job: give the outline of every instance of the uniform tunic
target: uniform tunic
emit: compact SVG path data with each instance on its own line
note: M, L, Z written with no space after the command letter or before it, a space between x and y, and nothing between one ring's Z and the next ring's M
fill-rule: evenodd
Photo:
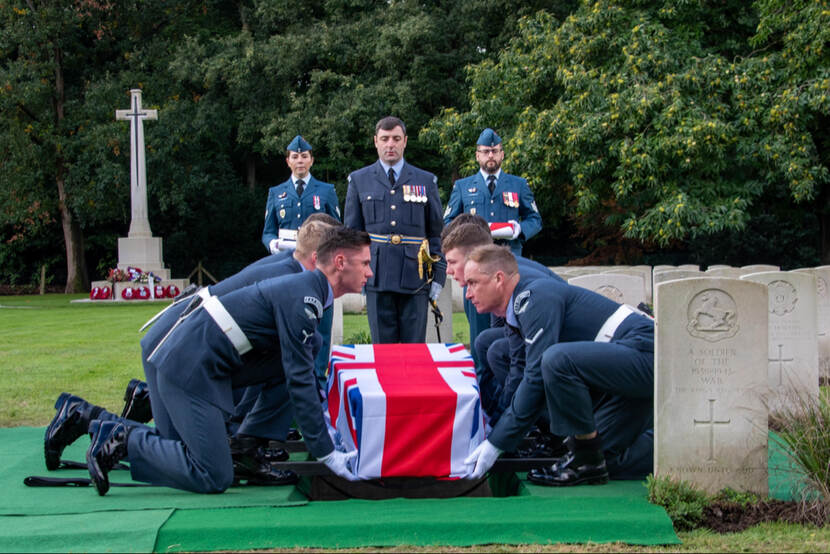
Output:
M405 162L393 188L379 161L350 174L344 214L344 225L379 236L397 235L427 239L431 255L440 254L440 236L443 226L436 177ZM371 267L373 275L366 284L368 311L373 342L424 342L426 328L427 296L430 286L425 275L420 277L418 256L420 241L413 244L376 241L373 237L371 245ZM433 280L443 286L446 276L446 264L443 259L433 265Z
M220 296L220 301L245 335L253 348L249 353L241 355L205 309L198 309L174 330L151 359L151 367L155 367L156 397L152 399L154 418L158 413L170 423L167 431L146 426L134 427L129 435L128 458L134 479L198 492L220 492L232 484L233 466L225 430L225 417L233 410L232 391L234 387L268 382L285 383L297 422L311 454L319 458L334 450L324 421L313 368L313 337L325 306L332 295L327 279L319 270L269 279Z
M270 241L278 238L279 229L297 230L310 214L322 212L327 213L339 221L340 217L339 202L333 185L320 181L309 175L301 197L297 195L294 183L291 178L277 186L270 188L266 205L264 229L262 235L262 242L270 252Z
M515 289L508 308L508 324L513 316L525 343L526 363L525 371L510 404L488 438L495 446L508 451L514 450L541 410L546 406L552 433L563 436L586 434L598 429L603 441L606 458L612 477L643 475L650 471L653 421L653 320L638 313L629 314L617 328L609 342L596 342L595 338L607 319L619 308L619 304L591 291L550 279L521 280Z

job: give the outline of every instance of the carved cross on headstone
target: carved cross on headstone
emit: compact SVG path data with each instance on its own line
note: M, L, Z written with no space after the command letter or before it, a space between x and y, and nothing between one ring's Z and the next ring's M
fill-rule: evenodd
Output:
M157 119L157 110L147 110L142 108L141 101L141 89L131 89L131 108L127 110L116 110L116 120L130 120L131 154L131 222L128 237L152 237L147 212L147 197L143 123L144 119L153 120Z
M703 421L695 419L693 420L695 425L709 425L709 456L706 461L714 461L714 426L717 424L727 424L731 423L731 418L724 421L715 420L714 415L714 405L717 399L708 399L709 405L709 415L708 420Z
M783 348L783 344L778 344L778 357L769 359L770 363L778 362L778 384L779 386L783 385L783 381L784 363L794 361L794 358L784 358L782 352Z

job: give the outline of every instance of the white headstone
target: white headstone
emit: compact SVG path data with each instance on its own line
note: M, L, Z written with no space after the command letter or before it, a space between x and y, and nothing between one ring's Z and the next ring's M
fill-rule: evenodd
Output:
M820 384L830 382L830 266L822 266L814 268L805 268L794 270L798 272L805 272L814 275L816 279L816 296L817 330Z
M779 271L781 267L767 264L753 264L743 266L739 268L748 273L764 272L773 271Z
M767 289L760 284L729 279L694 278L661 283L655 286L655 404L654 471L656 476L668 476L689 481L712 493L726 487L766 495L768 490L767 467L767 410L763 396L767 389L766 352L763 347L767 334Z
M330 346L335 345L344 344L344 329L343 306L343 298L342 296L335 299L333 303L333 313L331 337L331 342Z
M726 278L739 279L743 275L747 273L739 268L731 267L719 267L714 269L710 268L704 272L706 277L719 277Z
M640 275L643 279L645 294L645 302L649 304L653 304L652 267L644 264L639 266L635 266L613 270L604 271L604 273L617 273L629 275Z
M703 272L696 270L674 269L676 270L667 270L659 272L654 275L654 285L671 280L694 278L706 276Z
M642 276L611 273L601 273L568 278L568 284L577 286L591 290L621 304L627 304L635 307L640 303L645 301L645 288Z
M816 289L815 278L811 273L788 272L763 272L746 275L741 279L765 284L769 288L768 364L768 378L771 389L768 401L771 411L798 412L805 399L818 399L818 353L816 323Z

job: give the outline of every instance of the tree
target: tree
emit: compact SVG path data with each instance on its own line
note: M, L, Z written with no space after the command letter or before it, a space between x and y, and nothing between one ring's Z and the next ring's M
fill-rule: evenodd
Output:
M494 62L486 61L470 68L470 110L447 110L429 124L421 136L460 166L470 155L463 149L473 141L472 131L495 121L506 137L506 168L514 167L532 183L546 223L556 225L564 216L574 223L582 236L626 238L663 247L724 230L744 228L763 192L784 185L797 203L811 199L827 180L827 166L820 161L813 135L815 118L808 115L809 110L828 112L826 103L808 108L794 90L827 90L827 80L810 80L805 72L826 72L827 63L815 61L805 64L805 71L797 72L784 54L752 49L766 39L760 34L749 44L760 16L761 26L779 11L767 5L767 11L741 2L660 2L603 0L584 3L561 23L545 11L521 20L519 34ZM809 2L788 4L779 25L797 26L804 16L814 17L811 30L827 27L829 12L805 7Z

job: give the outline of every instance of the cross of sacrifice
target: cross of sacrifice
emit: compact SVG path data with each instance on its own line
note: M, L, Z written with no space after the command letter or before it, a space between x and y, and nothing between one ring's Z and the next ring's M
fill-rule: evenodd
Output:
M142 109L141 100L142 91L138 89L131 89L131 108L127 110L116 110L116 120L130 120L131 154L131 222L128 237L152 237L147 212L146 169L145 164L143 119L154 120L158 119L157 110L150 110Z
M783 344L778 344L778 358L769 358L768 361L771 362L778 362L778 376L779 386L783 385L783 381L784 363L794 361L794 358L783 358Z
M703 421L696 419L693 420L695 425L709 425L709 456L706 461L714 461L714 426L717 424L727 424L731 423L731 419L729 419L722 421L715 420L714 415L714 405L717 399L708 399L709 405L709 415L708 420Z

